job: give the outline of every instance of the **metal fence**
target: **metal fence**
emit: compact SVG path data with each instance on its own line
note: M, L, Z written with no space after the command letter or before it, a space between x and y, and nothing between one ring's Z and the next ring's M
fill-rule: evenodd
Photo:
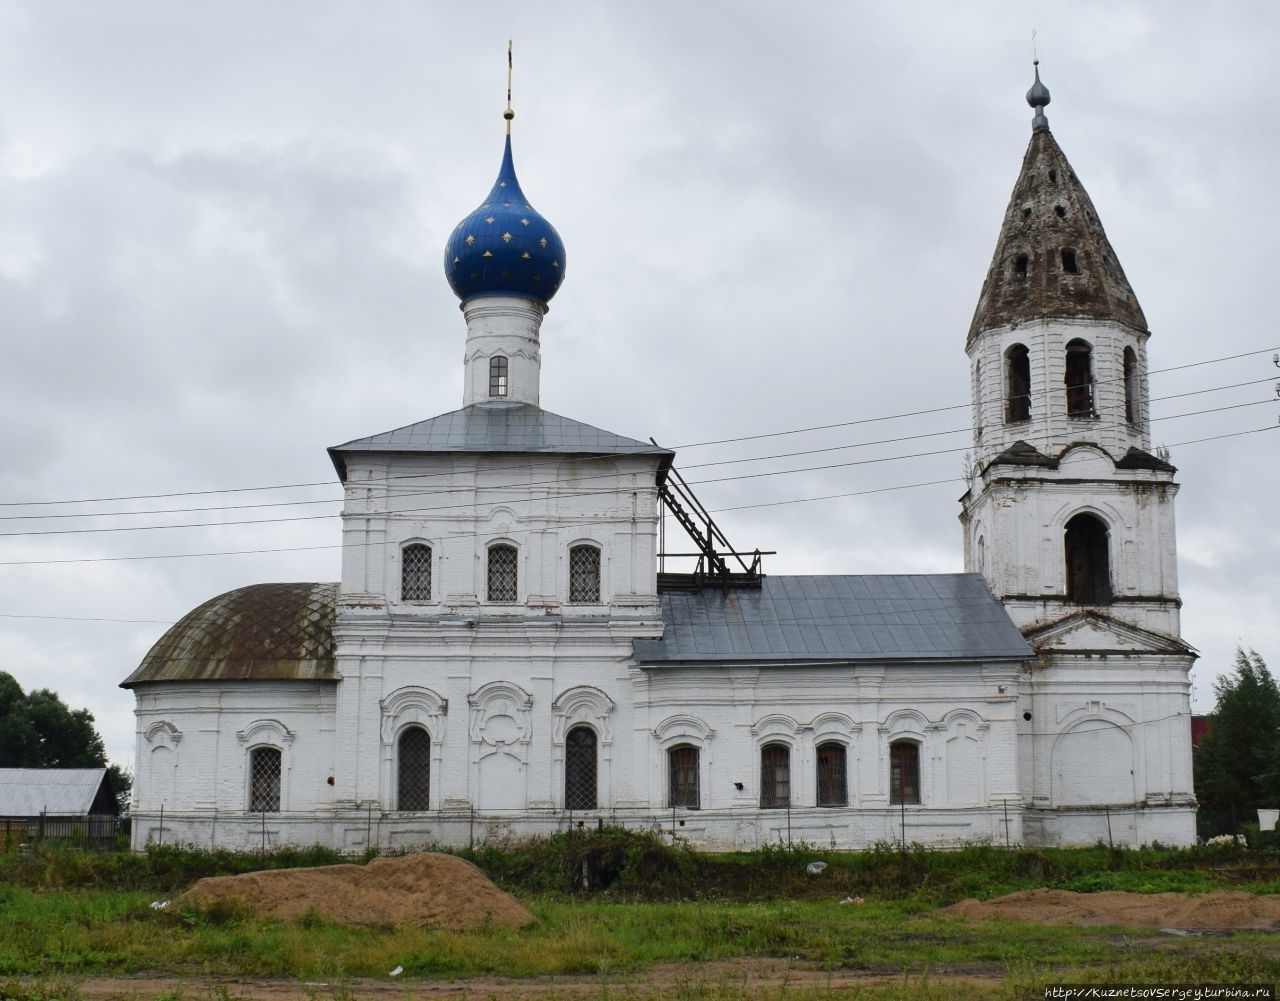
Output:
M0 817L0 848L9 852L22 844L37 841L65 841L93 848L109 848L114 846L119 835L127 833L129 820L111 815L54 816L43 813L35 816L17 817Z

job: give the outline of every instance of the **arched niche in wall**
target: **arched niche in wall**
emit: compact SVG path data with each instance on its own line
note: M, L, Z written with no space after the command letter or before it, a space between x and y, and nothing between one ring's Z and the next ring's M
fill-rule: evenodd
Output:
M524 809L527 803L528 750L532 735L532 695L514 682L498 681L484 685L469 696L470 775L476 804L481 810L503 810Z
M146 761L145 782L139 782L135 792L138 810L157 811L162 808L172 810L177 806L177 772L179 761L178 747L184 737L182 732L172 721L162 720L151 723L143 732L145 761Z
M977 805L985 802L987 786L986 763L986 743L989 724L973 710L961 708L949 711L938 726L942 743L942 773L945 801L949 805Z
M1052 800L1054 806L1134 806L1141 783L1132 732L1135 720L1127 714L1095 701L1067 715L1062 721L1062 730L1054 740L1051 754Z

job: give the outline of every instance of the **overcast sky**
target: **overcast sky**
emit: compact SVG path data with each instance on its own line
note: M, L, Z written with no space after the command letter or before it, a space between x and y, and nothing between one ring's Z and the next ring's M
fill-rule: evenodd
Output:
M0 421L6 440L0 490L0 669L94 712L113 760L133 764L133 697L117 687L168 624L213 595L255 581L338 579L338 486L324 448L458 408L465 327L441 271L445 236L489 191L501 157L507 37L515 38L515 160L524 191L567 243L567 277L543 326L542 403L549 411L673 447L690 482L880 458L886 461L712 483L696 488L739 547L779 550L765 565L771 573L952 572L962 569L958 502L969 412L964 339L1030 131L1031 35L1035 29L1052 130L1091 196L1149 321L1154 443L1170 445L1182 486L1177 505L1184 638L1203 653L1194 673L1194 708L1211 709L1214 679L1242 642L1280 669L1280 433L1245 434L1199 445L1181 443L1277 425L1277 289L1280 5L1268 3L685 3L173 2L0 2ZM698 444L953 406L934 414L721 445ZM73 534L22 533L270 519L308 520ZM937 433L955 433L768 461L758 457ZM27 508L28 503L185 493L189 496ZM726 509L863 491L883 492L741 510ZM103 518L102 511L215 509Z

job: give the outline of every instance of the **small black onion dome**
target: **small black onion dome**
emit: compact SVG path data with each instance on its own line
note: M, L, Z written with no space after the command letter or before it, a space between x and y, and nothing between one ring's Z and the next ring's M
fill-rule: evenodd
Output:
M565 273L565 252L563 242L554 227L530 205L521 189L514 170L510 135L507 135L500 172L492 190L482 204L460 222L451 235L445 251L445 271L454 293L464 302L481 295L512 295L547 303L557 292Z

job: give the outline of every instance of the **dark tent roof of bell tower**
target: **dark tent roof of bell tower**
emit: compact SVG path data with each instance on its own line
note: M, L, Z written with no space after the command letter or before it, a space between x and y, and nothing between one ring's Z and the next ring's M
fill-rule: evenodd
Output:
M983 331L1051 318L1110 320L1146 332L1146 319L1111 245L1092 202L1046 124L1035 128L1003 220L995 252L968 334L967 347Z

